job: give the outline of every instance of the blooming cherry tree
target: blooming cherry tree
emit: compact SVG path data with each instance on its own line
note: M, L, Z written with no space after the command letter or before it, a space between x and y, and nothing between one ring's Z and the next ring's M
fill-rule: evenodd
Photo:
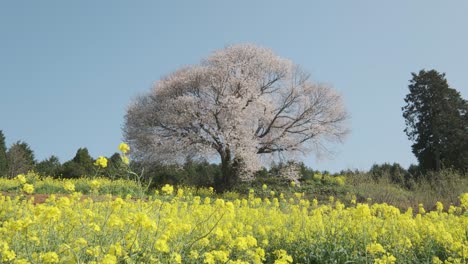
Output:
M292 62L276 55L268 49L249 44L242 44L228 47L222 50L216 51L198 65L184 67L157 82L150 92L137 98L129 107L125 119L124 134L133 151L133 155L136 160L165 162L170 163L183 161L187 157L220 158L223 172L223 187L230 188L238 177L247 177L260 167L265 158L275 159L284 155L305 154L321 149L327 141L341 140L347 131L345 123L347 116L341 97L335 90L328 86L311 82L308 75Z

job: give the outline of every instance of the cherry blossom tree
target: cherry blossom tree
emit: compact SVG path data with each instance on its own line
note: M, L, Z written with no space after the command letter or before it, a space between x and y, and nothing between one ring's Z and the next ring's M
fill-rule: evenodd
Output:
M223 176L222 183L223 188L230 188L239 177L246 178L251 177L253 171L258 170L266 159L276 159L296 154L306 154L324 149L327 142L340 141L347 132L346 124L347 114L340 95L329 86L316 83L309 80L309 75L289 60L277 56L271 50L250 44L240 44L216 51L198 65L190 66L180 69L157 82L150 92L135 99L129 107L125 119L124 136L132 148L134 158L141 161L156 161L169 163L180 162L187 157L220 158Z

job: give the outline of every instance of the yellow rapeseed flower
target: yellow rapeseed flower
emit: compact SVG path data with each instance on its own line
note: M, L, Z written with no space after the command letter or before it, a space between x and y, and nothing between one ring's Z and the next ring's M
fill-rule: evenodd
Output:
M422 203L421 203L417 206L419 207L418 210L420 214L424 214L426 212Z
M464 193L460 195L460 199L461 207L465 209L466 210L468 210L468 193Z
M94 190L95 190L99 189L100 185L100 182L99 181L95 179L96 180L93 180L89 183L91 188Z
M71 181L67 181L63 183L65 184L63 185L65 190L70 192L74 192L75 190L75 186Z
M121 156L122 162L127 165L129 164L129 158L126 156Z
M117 259L116 256L110 254L106 254L103 259L98 263L103 264L115 264L117 263Z
M27 182L26 178L24 174L20 174L15 177L19 180L20 184L25 184Z
M161 188L161 190L164 194L171 195L174 191L174 187L172 185L166 184Z
M156 250L161 252L168 253L170 249L168 245L166 240L164 239L159 239L155 242L154 247Z
M172 253L171 257L172 263L181 264L182 262L182 258L180 254L173 252L175 253Z
M97 160L95 161L94 165L100 167L105 168L107 167L108 159L103 156L99 156Z
M366 251L370 253L370 254L385 253L385 250L381 244L377 243L372 243L366 246Z
M13 250L5 250L1 252L0 252L2 256L2 261L8 262L14 260L16 258L16 254L15 253Z
M288 255L286 250L281 249L279 250L274 251L275 256L276 254L276 259L274 263L277 264L284 264L293 263L293 260L292 256Z
M41 252L41 258L44 264L45 263L59 263L59 257L56 252L47 252L43 254Z
M121 144L120 142L119 149L123 154L126 154L130 149L130 148L126 143L122 142Z
M32 194L34 191L34 186L31 184L26 184L28 183L24 184L22 189L25 193L30 194Z

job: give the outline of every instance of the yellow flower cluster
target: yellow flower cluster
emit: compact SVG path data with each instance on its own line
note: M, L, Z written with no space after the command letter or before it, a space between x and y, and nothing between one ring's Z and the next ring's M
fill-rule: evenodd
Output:
M25 193L28 194L32 194L34 191L34 185L32 184L27 183L27 179L25 175L24 174L20 174L18 175L17 175L16 179L22 186L21 190Z
M123 143L120 143L119 147L118 147L120 151L124 154L126 154L129 150L130 152L130 147L125 143L121 142Z
M129 165L129 159L127 155L127 154L130 150L130 148L127 144L122 142L123 143L120 143L119 147L118 147L121 152L121 158L123 163L127 165Z
M107 167L108 159L103 156L99 156L97 160L95 161L94 165L102 168L106 168Z
M461 206L446 212L438 205L438 210L415 214L410 210L403 212L386 204L356 204L347 208L339 200L330 198L331 203L326 205L307 201L300 192L290 200L280 197L260 198L251 193L245 198L229 200L214 196L200 197L190 188L178 188L176 193L173 186L167 185L160 190L165 195L156 195L142 200L107 196L95 201L90 198L85 199L77 192L61 197L50 196L46 202L37 204L20 196L14 198L0 194L0 263L209 263L323 263L327 262L380 263L432 263L466 263L468 259L468 242L466 238L468 222L468 213L463 200ZM465 193L461 199L468 197Z
M119 195L124 196L129 193L131 193L136 196L141 196L144 194L144 190L135 181L123 179L112 180L108 178L99 178L101 177L91 178L63 179L56 179L49 177L41 177L37 174L33 172L19 175L13 179L0 178L0 192L13 192L26 194L41 193L57 193L70 194L76 191L85 194L94 193Z

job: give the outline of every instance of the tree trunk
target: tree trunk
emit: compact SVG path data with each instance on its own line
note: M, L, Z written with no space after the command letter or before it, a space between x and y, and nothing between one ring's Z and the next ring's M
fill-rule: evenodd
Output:
M440 151L437 149L436 149L434 154L435 158L435 171L440 171L441 167L440 155Z
M216 187L216 191L219 192L223 192L232 189L236 181L237 177L237 172L236 167L232 158L230 152L227 148L221 155L221 174L222 172L221 178Z

